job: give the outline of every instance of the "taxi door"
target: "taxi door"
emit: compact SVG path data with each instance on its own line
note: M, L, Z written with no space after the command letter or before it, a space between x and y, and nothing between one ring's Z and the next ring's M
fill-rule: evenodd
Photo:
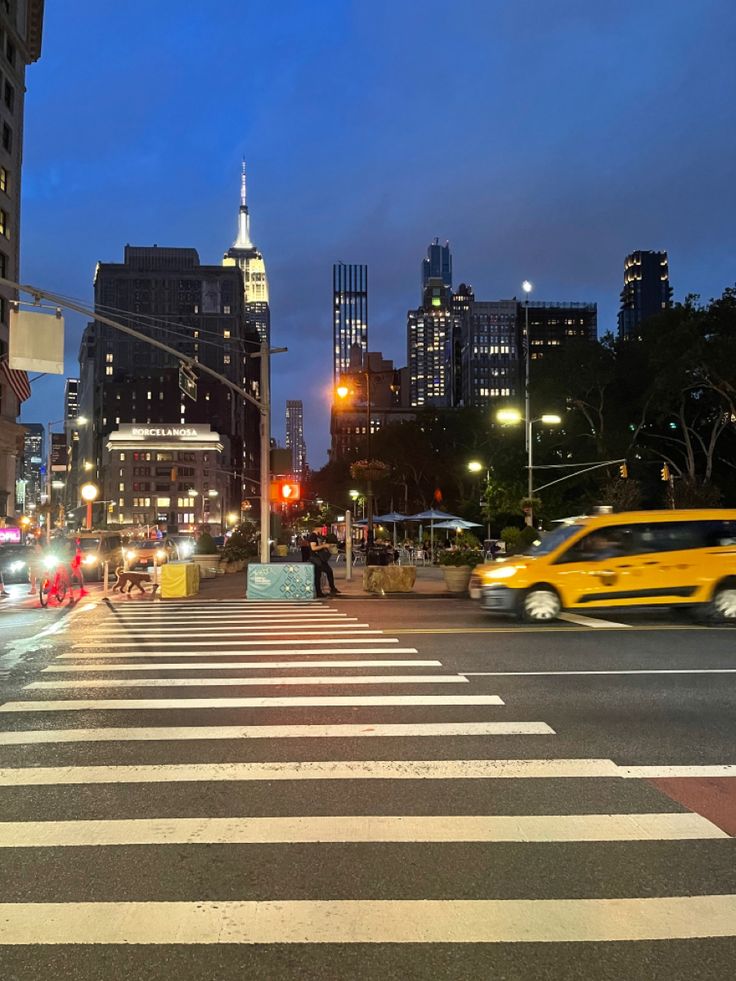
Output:
M562 598L563 606L579 608L610 605L623 605L621 594L628 595L632 590L632 578L640 578L628 552L629 529L622 526L615 526L604 529L595 529L577 541L564 553L555 560L553 583L559 590Z

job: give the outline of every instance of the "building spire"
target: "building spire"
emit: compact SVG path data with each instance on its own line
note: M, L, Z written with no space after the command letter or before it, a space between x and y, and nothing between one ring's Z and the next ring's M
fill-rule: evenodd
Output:
M245 158L242 159L241 180L240 205L238 219L238 235L232 247L242 249L253 248L253 244L250 237L250 222L246 194L246 173Z

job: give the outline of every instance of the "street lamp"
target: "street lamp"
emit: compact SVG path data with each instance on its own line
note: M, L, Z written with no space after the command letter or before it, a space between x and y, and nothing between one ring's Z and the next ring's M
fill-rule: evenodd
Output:
M92 530L93 520L93 503L99 495L99 490L96 484L90 482L82 485L80 489L80 494L82 499L86 504L86 530Z
M534 419L527 418L525 428L526 428L528 484L528 498L529 502L526 520L527 525L533 526L533 448L532 433L533 425L540 422L545 425L550 426L561 425L562 419L558 414L546 413L539 417ZM495 419L503 424L516 424L521 422L522 416L518 410L506 409L498 412Z
M490 467L483 464L480 461L474 460L467 463L467 469L472 473L477 474L481 473L485 468L486 474L485 495L487 495L490 484ZM491 535L490 512L490 508L487 511L488 518L487 527L487 539L490 539Z

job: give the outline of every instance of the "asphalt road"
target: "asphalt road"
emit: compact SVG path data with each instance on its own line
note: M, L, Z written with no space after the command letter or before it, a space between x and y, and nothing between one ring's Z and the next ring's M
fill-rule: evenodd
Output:
M202 599L180 603L133 599L107 605L94 594L71 611L33 611L15 603L1 608L0 705L0 975L5 981L135 979L502 979L731 979L736 958L736 637L732 629L693 627L657 614L583 618L534 629L492 619L465 599L347 600L283 607Z

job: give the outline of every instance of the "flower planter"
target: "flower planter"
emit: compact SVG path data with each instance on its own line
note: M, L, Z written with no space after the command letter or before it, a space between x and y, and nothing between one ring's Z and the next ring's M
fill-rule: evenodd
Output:
M470 566L443 566L442 570L446 585L449 592L455 594L463 594L467 592L472 570Z
M201 579L215 578L217 576L221 560L219 552L214 554L206 555L195 554L190 557L188 561L198 565Z

